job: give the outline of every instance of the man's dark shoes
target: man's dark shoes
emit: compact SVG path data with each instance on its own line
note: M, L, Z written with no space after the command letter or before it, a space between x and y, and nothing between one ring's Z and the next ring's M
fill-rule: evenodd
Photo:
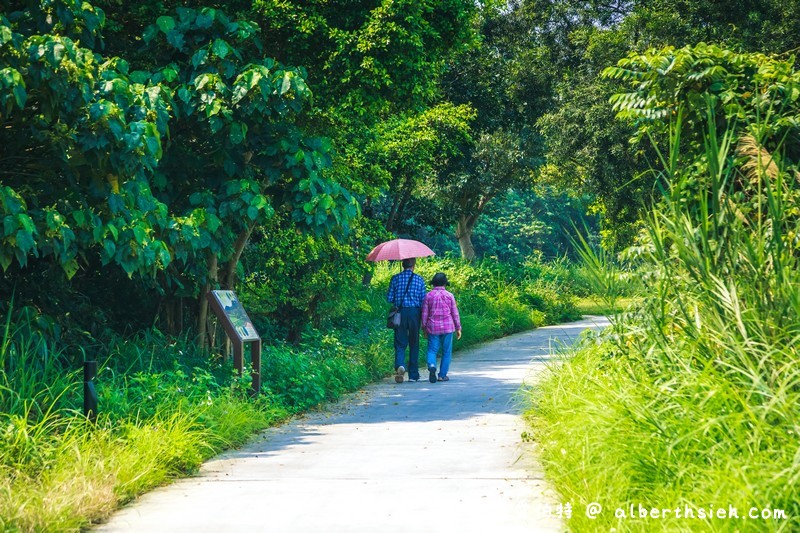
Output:
M436 371L436 367L434 366L430 366L429 369L429 382L432 383L436 383L437 379Z
M404 379L405 369L402 365L396 369L396 373L395 378L396 383L403 383Z

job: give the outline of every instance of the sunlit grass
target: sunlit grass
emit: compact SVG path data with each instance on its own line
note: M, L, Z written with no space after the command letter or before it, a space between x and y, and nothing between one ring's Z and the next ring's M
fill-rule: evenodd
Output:
M150 489L195 471L203 460L224 449L244 444L258 431L326 401L333 401L373 380L381 379L393 370L392 332L385 328L386 290L390 276L399 270L381 263L370 287L355 287L343 297L352 299L351 311L325 329L307 331L305 343L295 346L272 343L262 353L263 394L256 399L248 397L249 376L235 377L228 363L197 352L190 335L173 339L155 330L138 333L134 338L111 343L96 380L101 416L94 426L81 417L82 384L76 362L43 336L24 335L27 325L5 321L0 357L0 376L0 530L39 531L78 531L108 516L123 503ZM436 271L445 270L454 282L450 289L458 296L464 337L455 343L456 351L480 342L576 315L568 291L560 288L558 279L566 269L549 271L541 264L537 275L517 279L495 263L469 265L454 259L422 261L420 272L428 281ZM425 342L422 338L421 358L425 352ZM551 277L542 282L542 271Z
M534 392L530 418L549 476L564 501L570 501L576 509L568 525L574 531L795 531L800 529L800 453L797 446L800 427L800 321L800 250L796 239L800 198L793 167L769 174L744 175L731 153L733 142L730 132L718 136L711 119L704 152L697 155L703 164L666 167L673 184L665 201L651 212L640 249L639 275L646 281L647 291L626 313L613 316L612 325L602 337L582 344L578 352L555 367ZM740 518L686 519L673 514L659 519L624 516L640 504L648 509L735 508ZM741 519L753 510L782 510L786 518ZM606 510L593 520L583 513L589 502L599 502ZM613 282L607 272L594 276L598 283ZM608 306L619 309L619 301L610 301ZM593 262L602 269L603 260Z
M575 306L578 311L583 315L591 315L606 316L613 315L615 311L627 312L641 304L642 299L637 297L622 297L617 299L615 303L616 309L607 302L598 297L591 296L577 299Z

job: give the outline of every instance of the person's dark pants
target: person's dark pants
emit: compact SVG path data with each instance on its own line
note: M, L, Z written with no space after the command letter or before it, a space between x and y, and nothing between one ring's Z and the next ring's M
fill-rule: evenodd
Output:
M394 330L395 369L401 366L406 367L409 379L420 379L418 363L419 353L419 342L421 319L421 308L417 307L401 308L401 320L399 328ZM409 349L409 362L407 366L405 364L405 351L407 346Z

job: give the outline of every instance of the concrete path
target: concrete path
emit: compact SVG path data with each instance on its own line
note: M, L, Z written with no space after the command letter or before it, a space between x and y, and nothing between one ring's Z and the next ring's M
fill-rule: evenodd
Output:
M546 515L557 508L558 502L543 480L541 468L535 461L534 444L523 442L520 435L527 428L519 416L524 398L517 394L521 386L533 384L553 351L575 339L584 329L605 327L607 320L597 317L511 336L457 353L450 368L450 382L430 384L428 380L395 384L393 378L374 384L321 412L313 413L263 433L252 445L226 453L206 463L196 477L182 480L147 494L112 517L97 530L107 532L349 532L458 532L505 533L562 530L561 520Z

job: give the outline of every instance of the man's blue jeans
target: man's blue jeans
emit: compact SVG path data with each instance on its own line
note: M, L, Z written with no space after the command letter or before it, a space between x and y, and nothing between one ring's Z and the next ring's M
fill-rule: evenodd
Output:
M399 328L394 330L395 368L402 366L407 368L409 379L420 379L418 363L419 355L419 340L421 320L421 308L417 307L404 308L400 310L401 316L401 322ZM405 364L405 353L407 346L409 349L409 362L407 366Z
M439 377L445 377L449 369L452 356L453 333L433 335L428 334L427 363L428 367L436 367L437 352L442 348L442 354L441 365L439 371Z

